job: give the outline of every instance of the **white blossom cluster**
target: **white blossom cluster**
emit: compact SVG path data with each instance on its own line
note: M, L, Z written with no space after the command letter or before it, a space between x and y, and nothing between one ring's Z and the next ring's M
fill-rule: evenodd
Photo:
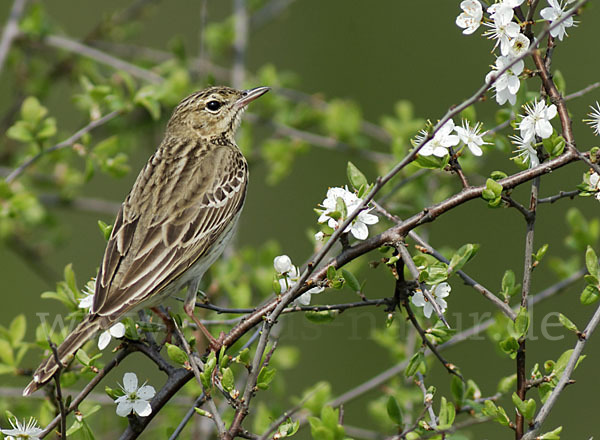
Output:
M463 120L462 126L456 126L451 118L441 127L437 131L432 139L428 142L419 150L419 154L423 156L428 156L433 155L439 157L445 157L449 152L449 148L454 147L462 143L463 147L467 147L475 156L481 156L483 152L480 146L490 144L483 140L484 133L481 133L481 123L477 123L472 127L468 120ZM421 130L414 140L415 145L420 145L424 140L428 134L426 130Z
M514 106L516 99L516 95L520 87L519 75L523 72L524 66L523 60L514 61L529 49L530 41L522 32L521 25L515 17L514 9L523 4L524 0L500 0L487 8L488 18L484 18L484 13L482 5L478 0L463 0L460 5L463 12L456 18L456 24L463 29L463 34L473 34L481 24L488 28L483 34L489 38L495 40L494 49L500 48L500 54L497 58L491 72L486 77L486 82L490 82L495 78L493 86L498 104L502 105L507 102ZM567 34L566 29L576 24L571 16L564 19L567 6L575 0L547 0L549 6L541 10L540 14L543 19L549 21L551 27L554 22L562 20L559 24L552 27L550 31L551 36L557 38L562 41Z
M318 210L320 214L318 221L320 223L326 223L330 228L334 230L338 229L349 216L353 215L364 201L354 193L349 191L347 187L335 187L328 189L326 197L321 204ZM347 233L350 232L356 239L365 240L368 236L368 225L375 225L379 220L376 215L370 214L372 208L368 208L360 211L351 224L343 231ZM315 240L322 241L324 238L324 232L318 232L315 236ZM339 203L342 202L345 212L340 211Z
M281 255L274 258L274 268L277 274L277 280L279 283L281 292L285 292L294 286L298 281L300 277L300 272L297 266L293 264L289 256L285 255ZM323 287L315 287L310 289L298 297L295 301L297 303L304 306L309 305L313 294L321 293L324 289Z

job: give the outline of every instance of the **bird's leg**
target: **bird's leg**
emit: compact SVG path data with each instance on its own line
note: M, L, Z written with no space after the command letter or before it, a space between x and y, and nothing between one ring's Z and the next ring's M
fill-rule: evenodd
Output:
M208 340L210 349L216 352L220 350L222 345L222 336L219 340L215 339L205 326L200 321L194 314L195 306L200 279L197 280L193 280L188 286L186 298L184 304L184 311L193 321Z

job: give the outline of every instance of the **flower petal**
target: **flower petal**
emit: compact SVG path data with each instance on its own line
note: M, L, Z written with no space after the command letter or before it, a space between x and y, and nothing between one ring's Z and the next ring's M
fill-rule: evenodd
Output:
M116 414L122 417L125 417L130 414L133 408L133 405L131 401L127 400L124 401L120 402L119 402L116 409Z
M124 324L120 323L117 323L108 329L109 332L112 337L118 338L122 338L125 334L125 329L126 331Z
M135 400L133 403L133 408L136 413L141 417L145 417L151 414L152 412L151 406L149 402L145 400Z
M123 381L123 386L124 390L128 393L133 393L137 391L138 387L138 380L136 374L132 372L128 372L124 374Z
M109 331L103 331L99 337L98 342L98 347L101 351L102 350L107 347L111 339L111 336Z
M149 385L146 385L139 388L136 394L137 394L138 398L145 400L149 400L153 398L156 393L155 388Z

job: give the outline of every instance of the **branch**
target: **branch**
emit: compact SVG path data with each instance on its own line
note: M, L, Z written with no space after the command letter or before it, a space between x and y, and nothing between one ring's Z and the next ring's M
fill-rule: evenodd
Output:
M165 81L160 75L138 66L122 60L99 50L69 38L57 35L49 35L44 37L40 40L43 44L77 54L84 57L92 59L98 62L112 67L117 70L125 71L135 77L151 83L158 84Z
M0 42L0 72L2 72L6 58L14 40L18 36L19 32L18 23L24 11L26 0L15 0L13 3L8 20L4 28Z
M67 415L64 404L60 380L60 376L63 369L63 365L58 354L56 344L53 343L49 337L48 342L58 368L53 377L55 382L56 398L58 405L59 409L60 425L60 439L66 439L67 428L66 427L66 419Z
M572 200L575 197L582 191L579 190L575 190L571 191L567 191L569 192L561 191L556 195L544 198L538 200L538 204L547 203L553 203L560 199L568 197Z

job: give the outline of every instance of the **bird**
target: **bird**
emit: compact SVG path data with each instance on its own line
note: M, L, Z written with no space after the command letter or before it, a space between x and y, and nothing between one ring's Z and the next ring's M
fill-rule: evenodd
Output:
M33 373L33 379L23 391L24 396L30 395L50 380L59 368L56 357L64 367L79 348L99 331L109 328L129 312L158 305L168 297L188 287L183 309L205 334L213 348L218 347L218 342L193 314L201 277L221 254L233 235L244 204L248 180L248 163L233 139L247 105L269 91L270 87L257 87L245 91L223 86L213 86L192 94L178 104L168 122L163 140L140 172L116 217L96 279L92 305L89 313L56 349L56 354L46 359Z

